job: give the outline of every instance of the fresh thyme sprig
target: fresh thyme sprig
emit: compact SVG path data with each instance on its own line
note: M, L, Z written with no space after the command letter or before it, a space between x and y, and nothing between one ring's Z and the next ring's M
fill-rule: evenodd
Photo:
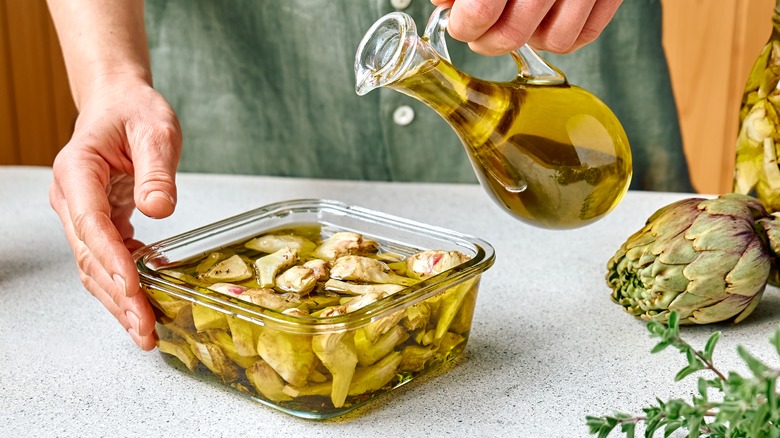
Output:
M715 347L720 337L720 332L712 333L702 350L697 350L679 336L679 316L673 311L670 316L668 326L652 321L647 324L651 336L660 340L651 351L656 354L670 346L675 348L685 355L688 363L673 377L676 382L698 371L707 370L714 376L709 379L699 376L696 394L688 401L677 399L665 401L656 398L656 404L641 409L645 415L630 415L619 411L610 416L587 416L586 420L590 434L606 437L617 428L629 438L634 437L637 425L644 422L646 438L655 436L656 432L663 431L663 436L668 437L675 432L687 431L687 437L735 438L739 437L758 438L780 438L780 404L776 385L780 372L780 368L769 367L741 346L737 346L737 352L750 370L752 376L744 377L735 372L724 373L716 368L712 359ZM780 326L770 340L780 356ZM719 396L712 398L710 392L714 392Z

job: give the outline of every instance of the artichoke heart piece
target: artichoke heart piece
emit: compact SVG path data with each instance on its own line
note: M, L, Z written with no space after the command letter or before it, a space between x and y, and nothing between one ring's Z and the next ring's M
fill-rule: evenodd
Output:
M453 322L466 301L466 298L476 293L476 285L479 277L473 277L449 289L439 296L439 300L437 308L437 322L435 336L435 340L439 340L450 328Z
M253 239L245 243L245 247L261 252L270 254L278 251L282 249L294 249L301 257L313 252L317 245L313 242L305 237L294 235L280 235L268 234Z
M423 301L414 305L410 306L405 309L404 316L402 323L408 330L413 331L419 329L424 329L427 325L431 316L431 307L427 302Z
M312 269L314 275L318 281L323 282L328 280L330 276L329 271L329 265L327 261L319 259L313 259L305 262L303 266L307 268Z
M255 325L248 321L239 318L235 316L230 315L226 317L233 343L238 354L242 356L257 356L256 343L254 337L256 332Z
M329 370L332 376L331 401L335 407L342 407L348 394L353 375L358 362L358 356L353 332L336 332L332 333L314 335L312 339L312 349L325 367ZM342 315L346 313L343 307L331 307L322 312L321 317L329 317Z
M246 376L250 383L259 394L274 402L280 402L293 400L293 398L283 392L285 386L285 382L273 368L263 360L259 360L246 369Z
M395 274L384 262L368 257L352 255L339 257L333 264L330 270L330 277L334 279L356 281L369 283L396 284L404 286L409 286L418 282L417 280Z
M403 358L401 352L396 351L389 354L371 366L356 368L348 390L348 396L356 396L379 390L391 382L398 374L400 365ZM284 393L293 397L306 396L325 396L334 391L332 382L326 382L300 387L295 387L287 384L283 390ZM340 408L343 404L337 406L333 405Z
M379 244L375 241L368 239L364 239L362 235L357 233L344 231L335 233L319 244L313 253L314 257L328 261L332 261L343 256L353 254L375 254L379 249Z
M398 369L402 359L402 353L395 350L371 366L359 368L355 371L349 390L349 395L353 396L375 391L380 389L392 381L394 377L398 374Z
M211 282L233 282L245 280L252 277L252 272L248 265L240 256L236 254L212 266L209 270L198 276L199 279Z
M185 284L194 286L207 287L211 282L201 280L197 277L175 269L161 269L157 272L165 278L179 284Z
M431 250L426 250L410 255L406 260L406 275L419 280L424 279L451 269L469 260L471 258L457 251Z
M177 358L192 372L198 364L198 360L195 355L191 350L189 345L184 339L160 339L157 343L158 349L163 353L175 356Z
M307 295L315 288L318 279L313 269L299 265L288 268L278 276L275 281L275 285L276 289L286 292L293 293L303 296Z
M150 287L145 288L145 292L148 297L151 304L166 316L172 319L176 317L182 309L189 306L189 302L172 296L165 292Z
M376 294L389 295L403 290L405 286L394 284L359 284L351 283L335 279L330 279L324 283L324 290L337 292L349 295L363 295L363 296Z
M344 306L346 312L348 313L353 312L371 304L389 295L387 293L379 291L372 291L360 296L350 299Z
M208 289L217 292L230 296L237 296L242 294L250 288L248 287L231 283L221 282L209 284Z
M301 301L294 297L276 294L273 289L263 288L250 288L241 293L237 298L269 309L281 312L292 308L296 308L301 305Z
M196 267L195 270L197 274L202 274L207 272L215 265L226 256L218 251L213 251L206 256Z
M416 372L421 371L424 367L426 362L433 356L436 351L431 345L427 346L407 345L401 351L402 359L399 365L399 370L402 371Z
M298 259L298 253L296 249L292 248L283 248L275 252L257 259L254 264L258 285L263 288L273 288L275 284L275 279L278 273L294 265Z
M775 228L763 207L752 197L736 194L726 194L714 199L690 198L678 201L661 208L649 218L645 226L630 237L607 263L607 283L612 290L612 301L622 306L628 313L645 320L653 320L666 323L670 312L677 311L680 315L680 322L686 324L705 324L733 319L738 323L750 314L761 298L770 273L772 254L764 243L768 240L766 228Z
M394 350L399 345L406 341L409 337L409 333L400 325L395 325L374 342L367 338L365 330L360 329L355 332L354 340L357 351L359 365L365 367L373 364Z
M235 345L231 336L223 330L208 330L206 333L210 340L216 345L220 347L225 355L231 360L243 368L251 367L259 358L255 355L243 355L239 353Z
M192 316L195 327L199 332L211 329L220 329L225 330L229 328L225 313L212 309L201 304L192 303Z
M308 376L317 365L317 357L312 350L312 343L311 336L302 334L290 333L265 326L258 332L257 351L260 357L264 360L287 382L295 386L302 386L306 384ZM294 308L283 311L284 314L305 317L307 313L299 309Z
M389 331L394 327L399 326L399 324L406 314L404 310L399 310L387 316L378 319L361 328L361 329L368 341L373 343L378 341L380 337Z
M168 325L169 329L188 343L191 351L199 361L209 369L213 373L221 378L225 382L232 382L239 378L239 368L230 360L219 346L211 342L207 334L199 333L191 333L174 325Z

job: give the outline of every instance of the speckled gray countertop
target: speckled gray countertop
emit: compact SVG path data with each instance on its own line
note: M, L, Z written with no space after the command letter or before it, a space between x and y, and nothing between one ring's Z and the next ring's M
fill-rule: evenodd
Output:
M105 309L83 289L58 219L47 203L51 168L0 167L0 310L0 437L251 436L361 437L372 436L493 436L560 437L587 436L584 416L608 414L617 409L634 413L657 397L690 397L696 379L673 383L673 377L685 360L672 350L650 355L653 344L644 326L611 302L604 280L606 261L629 235L638 229L656 209L685 195L630 192L613 213L591 226L571 231L549 231L526 226L503 213L478 186L351 182L238 176L180 174L179 205L173 217L158 221L136 216L136 236L147 244L272 202L303 198L329 198L481 237L495 246L496 263L483 275L470 340L464 354L448 369L419 379L343 417L325 421L302 420L271 409L181 373L163 362L158 352L141 352ZM737 344L747 345L757 356L777 363L768 340L780 320L780 294L771 286L757 310L742 325L683 328L683 335L700 347L713 329L724 331L715 359L722 369L745 370L734 351Z

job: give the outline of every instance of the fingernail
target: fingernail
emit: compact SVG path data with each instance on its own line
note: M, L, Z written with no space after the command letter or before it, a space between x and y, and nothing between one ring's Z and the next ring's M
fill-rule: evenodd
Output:
M116 284L120 289L121 290L123 295L126 295L127 291L126 287L126 283L124 279L121 275L117 274L114 274L113 277L112 277Z
M125 312L125 314L132 327L132 328L127 331L134 331L137 337L140 330L140 318L133 312L129 310Z
M149 201L156 198L157 199L161 199L166 201L171 204L174 204L172 197L168 194L164 192L160 191L152 191L146 196L145 201Z

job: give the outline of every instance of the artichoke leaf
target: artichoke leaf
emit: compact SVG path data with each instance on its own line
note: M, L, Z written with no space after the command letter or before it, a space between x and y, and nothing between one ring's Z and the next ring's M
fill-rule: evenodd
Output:
M691 198L672 203L656 211L641 230L631 235L608 262L606 280L612 290L611 299L629 313L642 319L666 322L671 310L679 311L683 324L716 322L736 317L739 322L752 311L761 296L772 269L773 261L763 242L772 241L772 225L763 206L750 196L735 194L728 194L712 199ZM680 229L678 225L688 223L687 228ZM656 239L645 238L648 233ZM670 220L674 226L667 227Z

